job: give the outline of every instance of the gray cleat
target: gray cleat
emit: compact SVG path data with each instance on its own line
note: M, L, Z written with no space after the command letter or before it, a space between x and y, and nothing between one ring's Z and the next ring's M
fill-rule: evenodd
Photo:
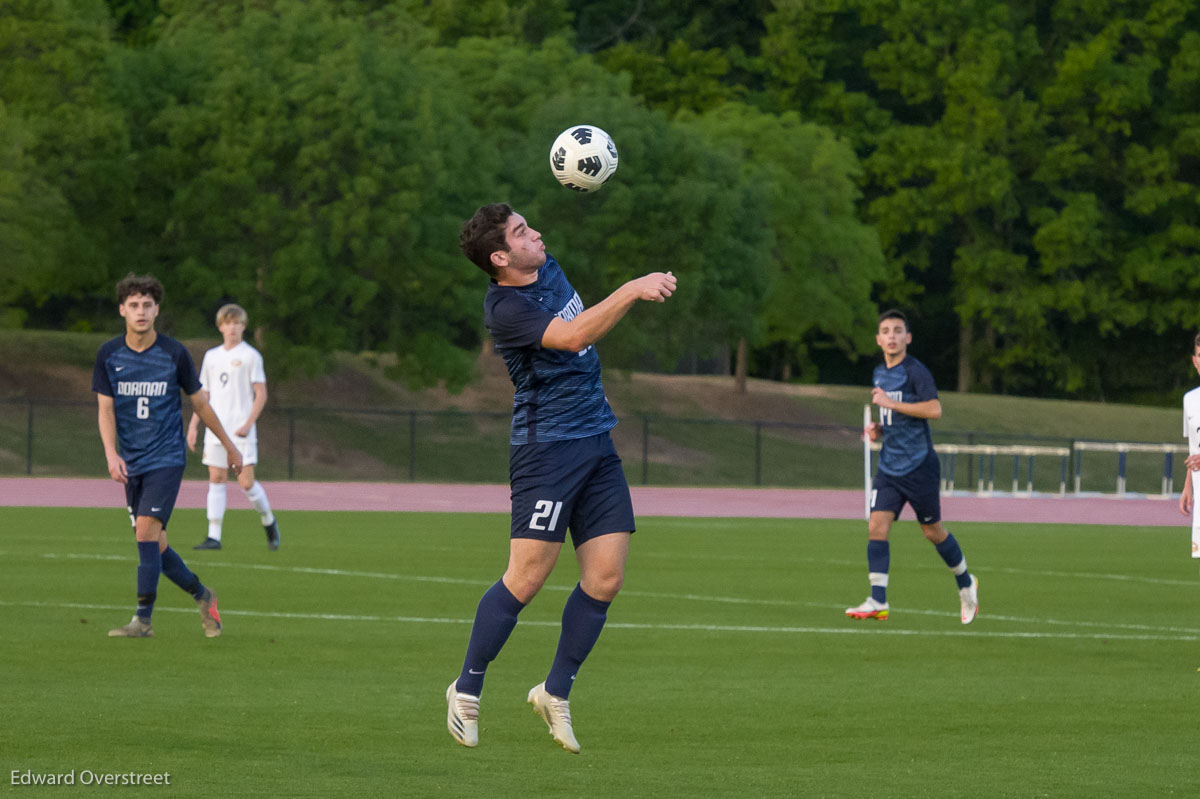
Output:
M154 631L151 623L147 621L143 621L139 616L135 615L127 625L109 630L108 637L128 637L133 638L154 637Z

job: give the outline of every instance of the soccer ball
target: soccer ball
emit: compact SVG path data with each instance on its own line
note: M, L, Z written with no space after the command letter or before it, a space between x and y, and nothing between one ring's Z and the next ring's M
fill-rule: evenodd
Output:
M564 130L555 140L550 151L550 163L553 175L564 186L575 191L586 192L598 190L616 171L618 164L618 153L611 137L603 130L593 125L577 125Z

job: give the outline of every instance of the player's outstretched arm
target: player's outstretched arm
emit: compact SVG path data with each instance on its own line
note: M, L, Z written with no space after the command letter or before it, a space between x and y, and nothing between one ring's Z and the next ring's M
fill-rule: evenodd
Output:
M580 352L595 343L614 327L638 300L663 302L673 294L676 289L677 279L671 272L655 272L625 283L601 302L587 309L571 320L553 319L542 336L542 348Z
M243 466L242 457L240 452L221 424L215 413L209 404L204 391L200 390L189 396L193 404L194 412L206 426L210 430L218 437L227 452L229 467L235 475L240 473Z
M98 425L104 448L108 471L113 480L123 483L127 483L127 465L117 452L117 428L114 403L113 397L102 394L97 394L98 404Z

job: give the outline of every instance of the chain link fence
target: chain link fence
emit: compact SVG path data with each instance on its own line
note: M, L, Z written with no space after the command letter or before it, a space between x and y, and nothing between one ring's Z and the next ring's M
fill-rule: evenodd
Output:
M258 476L264 480L504 483L508 480L509 412L270 406L258 423L259 453ZM632 485L723 486L862 489L863 457L860 427L848 426L637 415L624 417L612 434ZM0 401L0 475L101 476L106 474L95 403L20 399ZM1076 439L948 431L935 428L935 444L996 444L1071 448L1069 474L1076 475ZM1159 493L1165 477L1163 455L1150 452L1128 452L1121 460L1127 492ZM1118 465L1117 454L1089 453L1079 489L1088 492L1112 492ZM968 490L977 485L984 465L976 457L960 457L951 462L943 458L943 477ZM1038 466L1032 476L1033 491L1057 494L1062 469L1057 459ZM207 472L198 453L189 458L187 478L206 479Z

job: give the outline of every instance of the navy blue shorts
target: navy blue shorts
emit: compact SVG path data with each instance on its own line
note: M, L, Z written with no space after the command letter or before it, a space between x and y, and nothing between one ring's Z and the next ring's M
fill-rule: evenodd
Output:
M512 446L510 452L510 475L512 506L511 537L563 542L568 528L575 548L592 538L615 532L634 532L635 524L630 490L609 432L587 438Z
M165 531L178 496L184 472L184 466L161 468L137 475L129 476L125 488L128 510L135 525L137 516L146 516L161 519Z
M936 454L931 452L916 469L902 476L889 475L877 469L872 485L871 511L892 511L897 520L906 502L911 506L920 524L933 524L941 520L940 503L940 463Z

